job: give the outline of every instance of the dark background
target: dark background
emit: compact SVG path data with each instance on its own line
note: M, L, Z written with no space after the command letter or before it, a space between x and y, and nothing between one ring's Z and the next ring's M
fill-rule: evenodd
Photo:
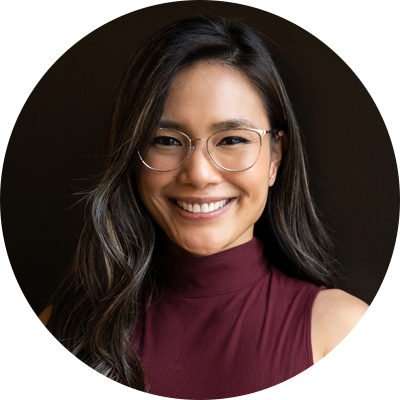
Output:
M63 55L42 78L28 99L16 123L6 153L1 184L3 233L9 258L20 287L36 313L41 313L70 263L83 222L81 207L73 206L80 197L76 193L89 186L88 177L101 171L100 142L110 110L115 87L131 53L141 42L172 21L195 14L239 17L268 37L270 48L295 108L304 136L309 165L312 193L336 244L337 258L342 265L347 278L340 287L370 304L379 289L390 261L395 243L399 213L399 185L395 157L388 133L377 108L362 83L339 57L315 37L297 26L275 15L253 8L230 3L191 1L164 4L136 11L108 23L85 37Z

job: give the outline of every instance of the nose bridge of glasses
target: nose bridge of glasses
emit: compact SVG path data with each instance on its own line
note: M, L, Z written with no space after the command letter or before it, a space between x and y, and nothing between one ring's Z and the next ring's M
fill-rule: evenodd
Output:
M209 140L202 138L194 138L189 140L192 142L197 141L202 141L206 142Z
M190 138L190 147L187 158L185 159L189 159L193 154L195 150L195 147L194 142L197 141L202 141L207 143L208 140L203 138ZM208 153L208 151L205 152Z

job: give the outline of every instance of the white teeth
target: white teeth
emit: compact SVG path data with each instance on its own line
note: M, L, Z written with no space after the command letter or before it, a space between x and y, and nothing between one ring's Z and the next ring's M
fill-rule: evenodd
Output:
M209 211L209 207L207 203L205 203L201 205L201 212L204 213L208 213Z
M177 201L177 205L187 211L194 213L208 213L217 210L222 207L228 203L228 199L208 204L204 203L200 205L196 203L194 204L186 203L181 201Z
M193 207L193 213L200 213L201 211L200 205L196 204L194 204Z

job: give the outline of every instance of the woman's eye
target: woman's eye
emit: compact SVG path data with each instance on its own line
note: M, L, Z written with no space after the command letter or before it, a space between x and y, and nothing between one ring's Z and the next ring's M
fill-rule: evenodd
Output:
M182 146L182 145L178 139L171 137L163 136L161 137L156 137L153 141L153 145L170 146Z
M222 140L219 142L217 146L226 145L232 145L245 144L250 142L245 138L236 136L234 137L226 137Z

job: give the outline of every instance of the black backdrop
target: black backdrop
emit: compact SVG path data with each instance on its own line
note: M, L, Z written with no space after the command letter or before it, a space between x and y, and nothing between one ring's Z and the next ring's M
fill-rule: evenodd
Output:
M72 206L80 197L73 194L90 185L87 177L100 171L100 138L104 131L115 87L131 53L143 40L174 20L196 14L238 17L268 36L271 50L295 107L304 136L308 156L312 193L336 244L337 256L347 276L341 287L370 304L378 290L388 267L395 243L399 213L399 186L395 157L388 133L377 108L362 83L337 55L311 34L281 18L260 10L231 3L194 1L170 3L139 10L110 22L85 37L63 55L42 78L27 101L16 123L7 149L2 176L2 222L6 248L16 277L24 294L36 313L43 309L71 261L82 224L82 209Z

